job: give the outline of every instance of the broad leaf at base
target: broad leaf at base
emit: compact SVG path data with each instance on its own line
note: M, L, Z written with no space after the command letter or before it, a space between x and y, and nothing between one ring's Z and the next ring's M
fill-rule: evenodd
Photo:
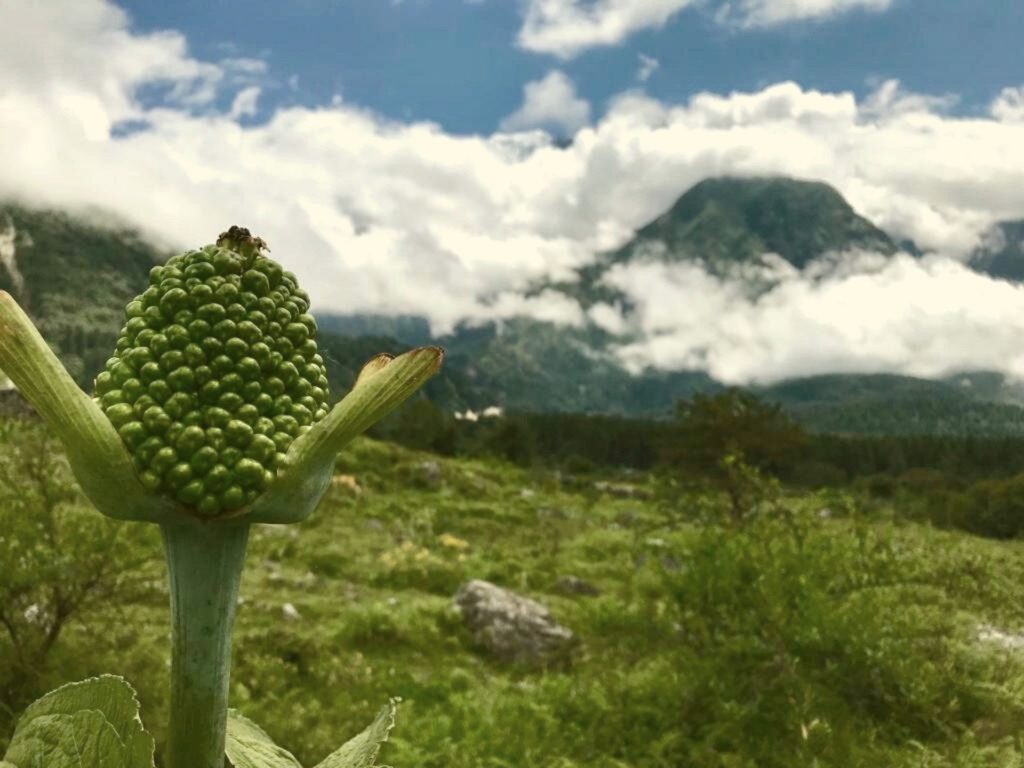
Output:
M378 714L373 723L366 729L320 763L316 768L373 768L376 764L376 758L382 744L387 741L390 732L395 725L396 700L392 699Z
M153 768L154 739L145 731L139 718L139 706L133 690L121 677L104 676L64 686L48 694L27 708L20 720L0 768L142 768Z
M297 760L287 751L277 746L261 728L234 710L229 710L228 717L226 753L233 768L302 768ZM316 768L374 768L377 755L382 744L386 741L395 723L396 700L392 700L380 712L370 726L320 763Z
M226 751L228 760L234 768L302 768L297 760L286 750L274 744L268 735L257 725L243 716L235 710L229 710L228 715Z

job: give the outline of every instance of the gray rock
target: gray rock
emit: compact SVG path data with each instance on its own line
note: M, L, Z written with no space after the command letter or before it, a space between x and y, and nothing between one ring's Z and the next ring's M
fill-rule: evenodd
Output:
M579 596L599 596L601 593L599 588L592 584L572 575L567 575L558 579L554 585L554 589L564 595Z
M424 481L431 485L435 485L439 484L442 478L442 471L439 462L432 460L426 460L419 463L419 470Z
M604 481L598 481L594 483L594 488L598 491L609 495L614 498L648 500L652 498L653 494L647 489L628 484L615 483Z
M475 641L500 660L535 667L559 666L569 662L577 641L570 630L554 621L547 608L540 603L482 580L473 580L461 586L453 598L454 604L473 634Z

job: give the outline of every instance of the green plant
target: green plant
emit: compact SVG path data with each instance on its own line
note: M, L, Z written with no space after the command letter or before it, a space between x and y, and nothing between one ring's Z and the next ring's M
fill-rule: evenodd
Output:
M148 561L156 543L154 533L144 526L124 526L108 520L99 520L78 489L56 440L36 419L11 419L0 423L0 572L0 654L11 661L10 665L0 677L0 698L19 709L29 701L47 675L51 651L72 621L102 605L117 605L146 597L154 592L142 565Z
M166 764L170 768L222 768L226 748L235 765L247 764L239 755L274 752L267 766L298 765L250 724L228 717L227 702L232 629L238 586L252 523L285 524L304 520L328 489L336 456L345 444L400 404L438 369L444 353L436 347L419 348L396 358L382 354L367 362L350 393L328 413L323 363L316 350L314 321L306 314L309 302L292 275L264 255L265 242L234 226L213 245L174 257L151 272L149 288L125 308L126 321L114 354L97 380L95 400L80 390L10 295L0 291L0 366L64 443L69 464L84 493L101 512L114 519L159 524L163 538L171 593L172 649L170 717ZM95 716L61 715L76 718L71 728L102 742ZM23 719L9 749L19 756L29 734L44 726ZM324 768L371 764L331 756ZM142 766L133 755L119 762L103 756L103 765ZM9 750L7 760L20 768L38 764L36 757L20 766Z

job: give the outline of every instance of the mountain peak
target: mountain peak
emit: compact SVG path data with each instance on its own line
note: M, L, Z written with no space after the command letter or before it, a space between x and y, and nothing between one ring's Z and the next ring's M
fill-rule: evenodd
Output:
M825 183L778 176L752 177L727 176L705 179L686 191L669 210L638 231L636 237L613 256L614 261L630 261L654 245L663 259L670 261L696 260L704 262L715 272L725 271L732 265L756 259L767 253L777 254L798 269L825 253L855 248L888 254L899 250L888 235L858 214L834 188Z

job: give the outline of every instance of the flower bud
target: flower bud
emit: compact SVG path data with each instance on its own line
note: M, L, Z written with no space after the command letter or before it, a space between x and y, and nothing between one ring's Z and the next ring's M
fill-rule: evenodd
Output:
M327 415L327 375L315 341L316 323L308 313L309 298L298 286L294 276L263 254L263 241L234 226L212 245L178 255L151 270L149 287L125 308L125 321L112 357L95 383L95 399L119 432L143 483L204 516L224 515L253 502L274 478L279 457L301 433Z

